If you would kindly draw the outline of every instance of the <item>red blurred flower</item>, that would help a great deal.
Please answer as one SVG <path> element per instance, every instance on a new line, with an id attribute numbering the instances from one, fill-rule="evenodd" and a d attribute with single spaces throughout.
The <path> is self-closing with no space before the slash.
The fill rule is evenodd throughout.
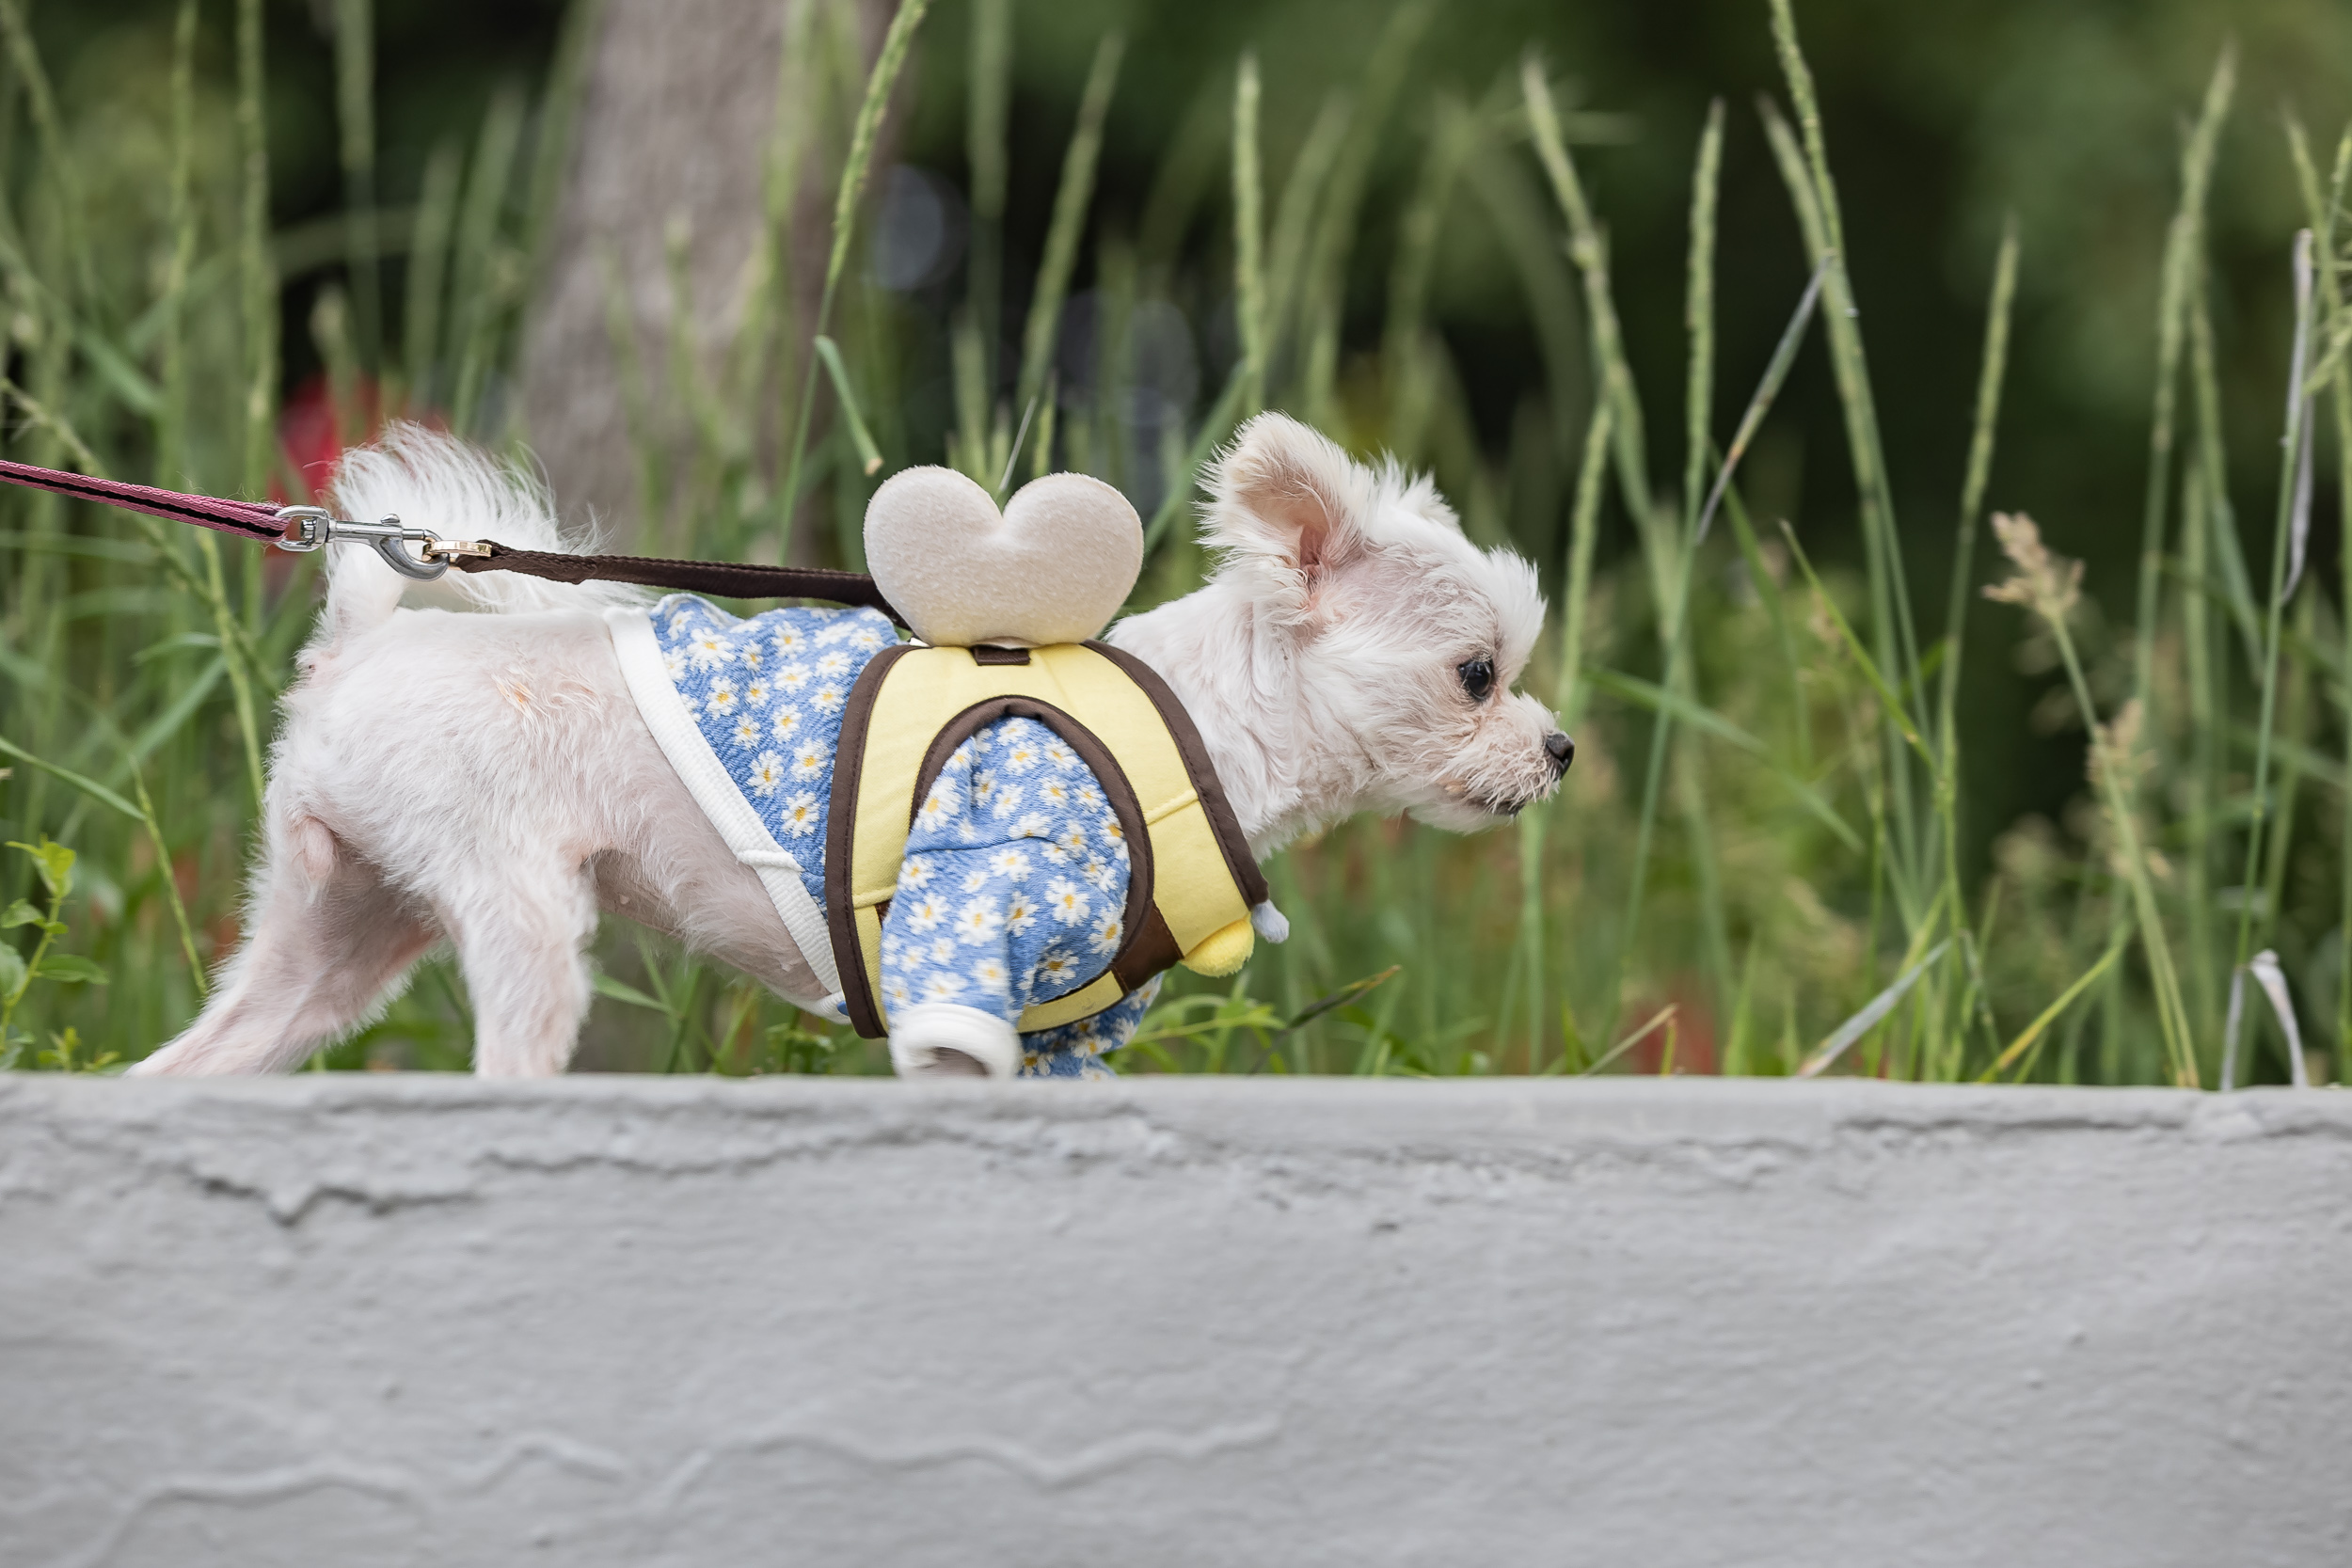
<path id="1" fill-rule="evenodd" d="M 362 443 L 380 432 L 384 419 L 379 388 L 373 379 L 361 377 L 354 390 L 358 408 L 347 412 L 337 404 L 331 381 L 323 373 L 315 373 L 297 388 L 281 408 L 278 430 L 285 471 L 293 473 L 305 492 L 301 499 L 306 504 L 323 490 L 334 472 L 344 448 L 343 432 L 351 428 Z M 280 475 L 272 475 L 270 489 L 271 499 L 280 505 L 292 503 Z"/>
<path id="2" fill-rule="evenodd" d="M 269 495 L 275 504 L 312 503 L 329 483 L 346 447 L 345 433 L 353 435 L 351 445 L 364 444 L 381 435 L 387 417 L 380 388 L 373 378 L 360 377 L 354 389 L 355 409 L 348 412 L 338 405 L 330 377 L 316 372 L 297 388 L 281 407 L 278 430 L 281 457 L 280 469 L 270 477 Z M 273 598 L 285 588 L 295 568 L 296 555 L 271 549 L 264 563 L 265 588 Z M 399 416 L 439 427 L 439 418 L 430 409 L 409 409 Z M 298 498 L 289 495 L 285 481 L 290 474 L 303 492 Z"/>

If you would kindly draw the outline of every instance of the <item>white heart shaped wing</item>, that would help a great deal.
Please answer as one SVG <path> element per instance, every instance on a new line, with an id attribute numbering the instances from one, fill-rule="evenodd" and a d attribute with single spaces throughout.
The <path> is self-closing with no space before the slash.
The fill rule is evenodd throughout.
<path id="1" fill-rule="evenodd" d="M 1020 489 L 1000 514 L 989 491 L 961 472 L 935 466 L 906 468 L 884 482 L 868 503 L 864 531 L 868 571 L 917 637 L 935 646 L 1010 645 L 1040 646 L 1084 641 L 1098 635 L 1125 601 L 1139 574 L 1143 532 L 1136 512 L 1117 488 L 1088 475 L 1063 472 L 1041 477 Z"/>

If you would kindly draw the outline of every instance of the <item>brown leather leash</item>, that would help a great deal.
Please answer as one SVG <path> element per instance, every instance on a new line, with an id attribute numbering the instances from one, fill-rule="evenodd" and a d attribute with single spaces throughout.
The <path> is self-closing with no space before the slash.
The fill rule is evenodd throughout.
<path id="1" fill-rule="evenodd" d="M 326 509 L 209 498 L 0 460 L 0 483 L 45 490 L 306 552 L 334 542 L 369 543 L 394 571 L 416 580 L 434 580 L 453 566 L 466 572 L 510 571 L 558 582 L 613 581 L 737 598 L 810 598 L 879 610 L 902 626 L 906 623 L 866 574 L 827 569 L 727 563 L 614 555 L 583 555 L 518 549 L 491 541 L 446 540 L 391 516 L 373 524 L 335 518 Z M 419 546 L 420 557 L 408 554 L 409 544 Z"/>
<path id="2" fill-rule="evenodd" d="M 487 542 L 487 557 L 457 557 L 450 563 L 466 572 L 513 571 L 558 582 L 614 581 L 736 598 L 812 598 L 878 610 L 901 626 L 906 624 L 868 575 L 831 569 L 735 564 L 660 558 L 530 551 Z"/>

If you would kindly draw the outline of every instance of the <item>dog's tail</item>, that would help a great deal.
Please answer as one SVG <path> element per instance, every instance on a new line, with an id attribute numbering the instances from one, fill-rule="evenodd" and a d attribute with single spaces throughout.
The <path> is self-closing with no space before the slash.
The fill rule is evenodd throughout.
<path id="1" fill-rule="evenodd" d="M 391 516 L 447 539 L 490 539 L 519 549 L 583 554 L 596 547 L 595 539 L 564 533 L 546 483 L 519 460 L 500 460 L 461 439 L 412 422 L 391 424 L 377 441 L 344 453 L 329 489 L 336 515 L 369 522 Z M 640 590 L 610 583 L 561 584 L 505 571 L 471 575 L 454 570 L 429 583 L 396 575 L 369 546 L 354 543 L 332 546 L 326 562 L 328 586 L 324 629 L 330 642 L 379 624 L 403 603 L 457 610 L 514 611 L 633 603 L 646 596 Z"/>

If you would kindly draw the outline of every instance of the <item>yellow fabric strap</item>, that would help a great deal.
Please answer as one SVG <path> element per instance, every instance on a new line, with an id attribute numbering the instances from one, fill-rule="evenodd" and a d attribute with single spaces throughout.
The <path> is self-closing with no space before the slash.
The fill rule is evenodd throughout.
<path id="1" fill-rule="evenodd" d="M 850 905 L 864 969 L 880 1016 L 887 1011 L 882 990 L 879 906 L 893 896 L 905 851 L 919 769 L 934 738 L 959 715 L 977 704 L 1000 697 L 1031 697 L 1069 714 L 1107 749 L 1136 799 L 1149 835 L 1152 873 L 1152 900 L 1184 955 L 1249 915 L 1180 752 L 1151 699 L 1112 660 L 1082 645 L 1032 649 L 1027 664 L 979 664 L 966 648 L 919 648 L 889 667 L 873 706 L 861 765 L 850 859 Z M 1101 1012 L 1123 994 L 1117 980 L 1108 973 L 1073 994 L 1026 1009 L 1017 1022 L 1024 1033 L 1055 1027 Z"/>

